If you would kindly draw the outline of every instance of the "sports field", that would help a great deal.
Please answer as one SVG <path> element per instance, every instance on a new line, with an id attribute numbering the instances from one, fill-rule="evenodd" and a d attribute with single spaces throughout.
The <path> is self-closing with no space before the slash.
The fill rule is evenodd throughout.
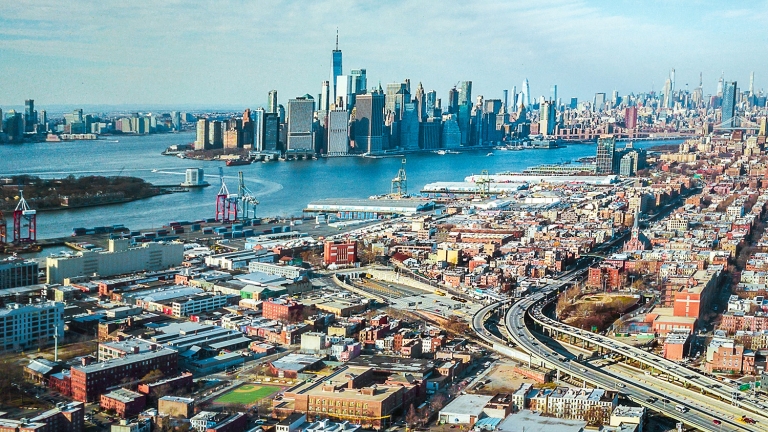
<path id="1" fill-rule="evenodd" d="M 248 384 L 244 384 L 214 400 L 214 403 L 226 404 L 229 403 L 237 403 L 249 405 L 254 403 L 279 391 L 280 387 L 275 386 Z"/>

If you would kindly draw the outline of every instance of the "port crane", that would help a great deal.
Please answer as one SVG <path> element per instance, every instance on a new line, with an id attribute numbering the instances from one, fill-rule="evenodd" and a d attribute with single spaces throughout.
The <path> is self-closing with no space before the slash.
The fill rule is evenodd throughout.
<path id="1" fill-rule="evenodd" d="M 228 189 L 224 180 L 224 175 L 222 167 L 219 167 L 219 174 L 221 186 L 216 198 L 216 216 L 215 218 L 217 222 L 228 223 L 237 220 L 238 206 L 238 195 L 229 193 Z"/>
<path id="2" fill-rule="evenodd" d="M 256 207 L 259 203 L 252 191 L 248 189 L 244 182 L 243 172 L 241 170 L 238 174 L 239 184 L 238 193 L 242 211 L 241 217 L 246 218 L 256 218 Z"/>
<path id="3" fill-rule="evenodd" d="M 487 170 L 482 170 L 480 176 L 475 179 L 475 182 L 478 188 L 480 198 L 484 198 L 489 195 L 490 189 L 491 179 Z"/>
<path id="4" fill-rule="evenodd" d="M 402 197 L 407 195 L 407 180 L 405 167 L 406 159 L 404 158 L 401 162 L 401 166 L 396 176 L 392 179 L 391 186 L 391 196 Z"/>
<path id="5" fill-rule="evenodd" d="M 23 196 L 23 192 L 20 190 L 19 202 L 16 207 L 13 213 L 13 239 L 14 243 L 32 243 L 36 242 L 36 210 L 31 209 Z"/>
<path id="6" fill-rule="evenodd" d="M 4 215 L 2 211 L 0 211 L 0 249 L 1 251 L 3 246 L 7 241 L 7 224 Z"/>

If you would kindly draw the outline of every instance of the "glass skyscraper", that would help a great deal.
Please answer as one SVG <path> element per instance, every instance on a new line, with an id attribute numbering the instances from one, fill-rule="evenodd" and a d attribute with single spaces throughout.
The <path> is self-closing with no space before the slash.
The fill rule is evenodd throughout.
<path id="1" fill-rule="evenodd" d="M 726 82 L 724 86 L 722 105 L 722 114 L 721 118 L 722 122 L 722 127 L 728 128 L 734 126 L 734 120 L 736 101 L 736 90 L 737 82 L 733 81 L 734 82 Z"/>

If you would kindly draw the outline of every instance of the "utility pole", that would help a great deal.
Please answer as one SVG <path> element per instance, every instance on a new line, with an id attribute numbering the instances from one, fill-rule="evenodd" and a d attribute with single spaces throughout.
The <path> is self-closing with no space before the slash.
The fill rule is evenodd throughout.
<path id="1" fill-rule="evenodd" d="M 54 361 L 57 362 L 58 362 L 58 327 L 56 324 L 54 327 L 54 336 L 55 344 L 54 357 L 55 355 Z"/>

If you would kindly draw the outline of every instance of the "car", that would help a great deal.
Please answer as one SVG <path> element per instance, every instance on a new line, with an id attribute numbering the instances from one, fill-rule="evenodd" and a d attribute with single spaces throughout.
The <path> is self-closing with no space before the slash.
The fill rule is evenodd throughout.
<path id="1" fill-rule="evenodd" d="M 713 419 L 713 424 L 716 425 L 721 425 L 721 421 L 718 419 Z"/>
<path id="2" fill-rule="evenodd" d="M 625 386 L 625 384 L 621 383 L 617 383 L 617 386 L 621 388 L 624 388 Z"/>
<path id="3" fill-rule="evenodd" d="M 670 403 L 670 400 L 666 398 L 665 398 L 661 400 L 663 401 L 662 402 L 666 403 Z"/>
<path id="4" fill-rule="evenodd" d="M 658 399 L 655 397 L 650 397 L 645 400 L 650 403 L 655 403 Z"/>

